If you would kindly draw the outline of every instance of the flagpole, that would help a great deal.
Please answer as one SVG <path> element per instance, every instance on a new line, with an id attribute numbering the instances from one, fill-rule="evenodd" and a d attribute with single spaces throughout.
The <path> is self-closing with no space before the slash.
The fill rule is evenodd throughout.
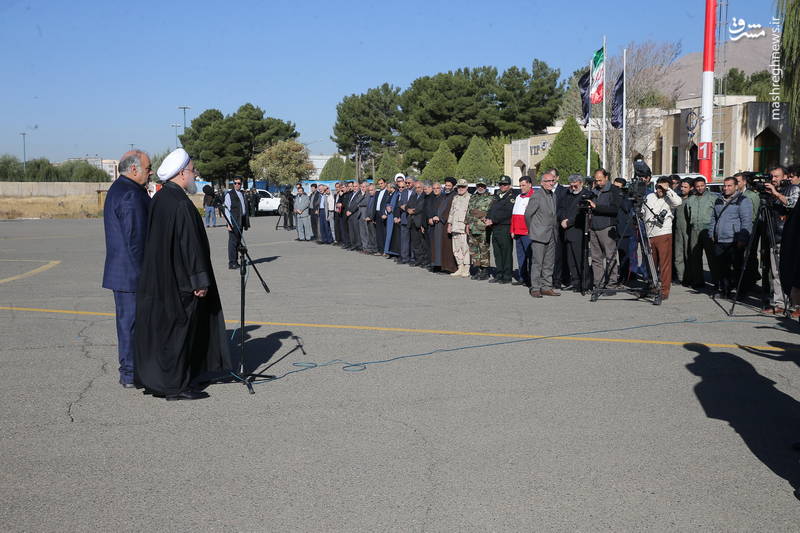
<path id="1" fill-rule="evenodd" d="M 590 160 L 591 148 L 591 106 L 592 108 L 591 100 L 591 96 L 589 96 L 589 111 L 587 123 L 587 145 L 586 168 L 586 176 L 589 177 L 591 176 Z M 589 74 L 590 84 L 593 77 L 592 74 L 592 68 L 593 62 L 591 59 L 589 62 Z"/>
<path id="2" fill-rule="evenodd" d="M 623 179 L 627 179 L 627 104 L 626 100 L 627 74 L 626 70 L 627 54 L 627 49 L 623 49 L 623 102 L 622 125 L 622 140 L 621 163 L 621 175 Z"/>
<path id="3" fill-rule="evenodd" d="M 604 168 L 607 168 L 607 149 L 606 151 L 607 133 L 606 100 L 605 96 L 606 88 L 606 68 L 607 64 L 606 41 L 606 37 L 604 34 L 603 41 L 603 83 L 602 88 L 603 103 L 603 118 L 602 141 L 602 164 Z"/>

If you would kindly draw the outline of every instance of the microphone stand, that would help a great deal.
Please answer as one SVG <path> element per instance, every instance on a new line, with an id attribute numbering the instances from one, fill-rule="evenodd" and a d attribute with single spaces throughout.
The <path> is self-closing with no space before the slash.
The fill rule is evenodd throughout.
<path id="1" fill-rule="evenodd" d="M 240 354 L 238 371 L 232 372 L 235 378 L 242 382 L 247 388 L 250 394 L 255 394 L 252 384 L 254 380 L 259 378 L 270 379 L 275 379 L 275 375 L 270 375 L 255 373 L 247 373 L 245 366 L 245 353 L 244 349 L 245 339 L 245 290 L 248 264 L 252 267 L 261 283 L 263 288 L 266 293 L 270 293 L 270 289 L 249 255 L 241 227 L 235 221 L 228 217 L 227 210 L 222 201 L 216 200 L 217 206 L 222 208 L 221 212 L 229 227 L 234 231 L 239 238 L 239 243 L 238 248 L 240 267 L 240 314 L 239 337 L 239 346 Z"/>

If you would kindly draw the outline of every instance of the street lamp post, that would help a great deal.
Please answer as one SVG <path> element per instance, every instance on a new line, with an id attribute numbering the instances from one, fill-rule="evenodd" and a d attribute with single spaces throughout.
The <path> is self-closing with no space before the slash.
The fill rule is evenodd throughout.
<path id="1" fill-rule="evenodd" d="M 179 129 L 181 125 L 176 123 L 171 124 L 171 126 L 175 129 L 176 149 L 179 147 L 178 144 L 179 140 L 178 139 L 178 127 Z"/>
<path id="2" fill-rule="evenodd" d="M 23 137 L 23 174 L 25 177 L 26 173 L 26 139 L 27 133 L 24 132 L 19 134 Z"/>

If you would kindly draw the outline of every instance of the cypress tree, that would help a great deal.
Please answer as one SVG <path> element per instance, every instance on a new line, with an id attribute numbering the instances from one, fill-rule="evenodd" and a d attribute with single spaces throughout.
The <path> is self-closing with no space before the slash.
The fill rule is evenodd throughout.
<path id="1" fill-rule="evenodd" d="M 577 123 L 574 117 L 568 117 L 562 129 L 557 135 L 547 154 L 539 165 L 539 172 L 551 168 L 558 169 L 561 183 L 566 183 L 569 175 L 574 174 L 584 175 L 586 170 L 586 160 L 587 140 Z M 600 167 L 600 159 L 596 151 L 592 150 L 590 167 L 592 171 Z"/>
<path id="2" fill-rule="evenodd" d="M 331 180 L 343 180 L 344 162 L 338 155 L 335 155 L 329 159 L 328 159 L 320 173 L 320 179 Z"/>
<path id="3" fill-rule="evenodd" d="M 499 178 L 501 173 L 494 156 L 486 141 L 476 136 L 473 136 L 467 149 L 458 163 L 456 170 L 456 177 L 465 179 L 470 182 L 474 182 L 479 178 L 489 179 L 492 183 Z"/>
<path id="4" fill-rule="evenodd" d="M 382 178 L 385 180 L 393 179 L 396 174 L 401 171 L 399 163 L 395 156 L 388 152 L 385 152 L 381 157 L 379 165 L 376 170 L 376 178 Z"/>
<path id="5" fill-rule="evenodd" d="M 457 162 L 455 155 L 451 151 L 446 141 L 441 141 L 437 151 L 433 155 L 423 170 L 421 176 L 423 180 L 440 181 L 447 177 L 454 176 L 456 172 Z"/>

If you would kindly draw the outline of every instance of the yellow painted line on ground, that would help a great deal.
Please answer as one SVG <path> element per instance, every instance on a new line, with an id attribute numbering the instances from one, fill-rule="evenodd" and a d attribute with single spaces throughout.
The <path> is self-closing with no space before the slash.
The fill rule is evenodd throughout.
<path id="1" fill-rule="evenodd" d="M 0 261 L 7 262 L 41 262 L 45 264 L 27 272 L 6 278 L 0 280 L 0 284 L 22 279 L 30 277 L 50 269 L 58 265 L 61 261 L 57 260 L 53 261 L 29 260 L 0 259 Z"/>
<path id="2" fill-rule="evenodd" d="M 290 327 L 318 328 L 371 331 L 410 333 L 422 333 L 440 335 L 503 338 L 520 339 L 538 339 L 593 342 L 656 345 L 676 346 L 681 347 L 688 343 L 700 344 L 708 347 L 734 349 L 743 347 L 766 351 L 783 352 L 787 350 L 779 347 L 713 343 L 708 343 L 693 341 L 671 341 L 636 339 L 608 338 L 573 336 L 551 336 L 523 334 L 442 330 L 349 325 L 302 323 L 251 321 L 246 321 L 245 325 L 260 325 Z M 0 306 L 0 310 L 5 310 L 27 312 L 84 315 L 114 317 L 115 313 L 69 310 L 49 309 L 7 306 Z M 230 324 L 238 324 L 239 320 L 225 320 Z"/>

